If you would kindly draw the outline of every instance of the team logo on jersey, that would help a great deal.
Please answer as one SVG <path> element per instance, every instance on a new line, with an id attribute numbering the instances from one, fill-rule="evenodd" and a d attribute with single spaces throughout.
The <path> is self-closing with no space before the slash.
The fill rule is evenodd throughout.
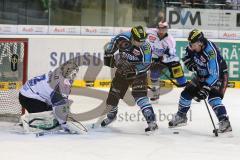
<path id="1" fill-rule="evenodd" d="M 204 63 L 206 63 L 206 59 L 202 56 L 200 56 L 200 60 Z"/>
<path id="2" fill-rule="evenodd" d="M 216 55 L 215 55 L 214 51 L 210 51 L 209 54 L 210 59 L 215 59 Z"/>
<path id="3" fill-rule="evenodd" d="M 126 55 L 128 60 L 133 61 L 139 61 L 139 58 L 133 55 L 127 53 Z"/>
<path id="4" fill-rule="evenodd" d="M 135 56 L 139 56 L 140 55 L 140 51 L 136 49 L 135 48 L 132 52 Z"/>
<path id="5" fill-rule="evenodd" d="M 154 42 L 156 39 L 156 37 L 151 35 L 148 37 L 148 38 L 150 42 Z"/>
<path id="6" fill-rule="evenodd" d="M 197 65 L 205 67 L 206 65 L 201 59 L 202 56 L 201 55 L 199 59 L 196 57 L 194 57 L 194 60 Z M 207 61 L 205 60 L 204 58 L 205 62 Z"/>

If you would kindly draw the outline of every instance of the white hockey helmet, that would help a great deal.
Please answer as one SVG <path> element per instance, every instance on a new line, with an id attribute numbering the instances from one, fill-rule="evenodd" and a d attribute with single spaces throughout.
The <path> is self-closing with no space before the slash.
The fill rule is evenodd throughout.
<path id="1" fill-rule="evenodd" d="M 62 74 L 64 78 L 68 78 L 72 80 L 76 77 L 76 75 L 78 72 L 79 71 L 79 67 L 74 59 L 70 59 L 72 60 L 69 60 L 60 66 L 60 68 L 62 72 Z"/>

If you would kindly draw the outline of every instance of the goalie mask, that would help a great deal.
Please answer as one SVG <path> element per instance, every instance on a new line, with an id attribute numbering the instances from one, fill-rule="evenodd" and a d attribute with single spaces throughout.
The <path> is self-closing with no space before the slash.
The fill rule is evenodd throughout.
<path id="1" fill-rule="evenodd" d="M 67 63 L 62 64 L 61 69 L 62 75 L 65 79 L 66 78 L 73 80 L 76 76 L 77 72 L 78 74 L 79 68 L 77 64 L 74 60 L 70 60 L 66 62 Z"/>

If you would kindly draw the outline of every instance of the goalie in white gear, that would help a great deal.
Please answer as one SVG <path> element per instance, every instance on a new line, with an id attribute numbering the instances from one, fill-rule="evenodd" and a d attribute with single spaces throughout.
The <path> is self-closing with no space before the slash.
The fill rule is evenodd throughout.
<path id="1" fill-rule="evenodd" d="M 148 30 L 148 36 L 147 41 L 151 44 L 152 50 L 152 59 L 153 63 L 151 68 L 150 71 L 151 71 L 150 76 L 152 84 L 152 88 L 153 96 L 151 99 L 152 101 L 160 99 L 159 98 L 160 92 L 159 79 L 161 75 L 161 72 L 163 72 L 163 69 L 168 68 L 172 78 L 176 79 L 177 83 L 181 86 L 185 86 L 185 85 L 187 81 L 184 75 L 184 73 L 181 65 L 179 61 L 179 57 L 176 54 L 176 43 L 173 37 L 169 34 L 168 33 L 168 22 L 164 22 L 160 21 L 156 29 L 152 29 Z"/>
<path id="2" fill-rule="evenodd" d="M 23 108 L 27 110 L 29 114 L 24 116 L 23 120 L 24 129 L 26 129 L 29 131 L 26 127 L 33 128 L 44 130 L 50 130 L 59 127 L 65 130 L 71 132 L 71 128 L 68 126 L 67 119 L 69 112 L 69 106 L 71 105 L 71 101 L 68 98 L 69 94 L 70 94 L 73 81 L 76 75 L 79 70 L 79 67 L 73 58 L 54 70 L 49 72 L 49 73 L 38 76 L 31 79 L 26 82 L 21 89 L 19 95 L 19 101 Z"/>

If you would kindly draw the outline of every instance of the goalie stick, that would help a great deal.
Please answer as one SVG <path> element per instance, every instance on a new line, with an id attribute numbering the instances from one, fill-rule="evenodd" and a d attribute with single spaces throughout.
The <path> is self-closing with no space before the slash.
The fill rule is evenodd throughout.
<path id="1" fill-rule="evenodd" d="M 39 137 L 47 135 L 56 135 L 54 134 L 59 135 L 66 135 L 70 134 L 68 135 L 76 134 L 76 135 L 80 133 L 76 132 L 67 132 L 63 130 L 56 130 L 54 131 L 43 131 L 36 133 L 35 134 L 36 137 Z"/>
<path id="2" fill-rule="evenodd" d="M 48 131 L 50 130 L 41 131 L 37 133 L 35 133 L 36 137 L 44 136 L 47 135 L 51 135 L 58 134 L 62 135 L 71 134 L 69 135 L 76 134 L 87 133 L 88 131 L 88 130 L 81 122 L 77 121 L 71 117 L 68 117 L 68 120 L 74 122 L 78 124 L 79 125 L 77 125 L 73 123 L 71 123 L 76 129 L 77 127 L 79 131 L 70 131 L 70 132 L 62 130 L 56 130 L 50 131 L 52 130 Z"/>

